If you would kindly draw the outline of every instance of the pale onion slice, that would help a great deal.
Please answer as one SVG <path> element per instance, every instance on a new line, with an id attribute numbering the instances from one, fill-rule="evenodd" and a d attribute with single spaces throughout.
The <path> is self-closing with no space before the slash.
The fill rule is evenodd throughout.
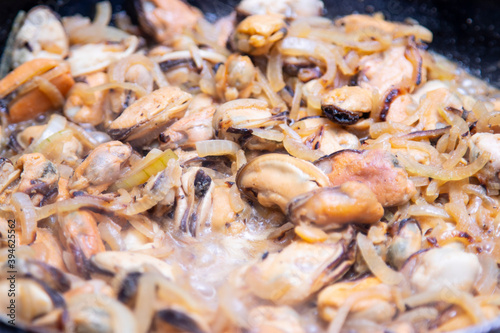
<path id="1" fill-rule="evenodd" d="M 476 129 L 478 133 L 481 132 L 486 132 L 491 133 L 492 131 L 489 127 L 488 125 L 490 117 L 489 113 L 486 107 L 483 102 L 479 101 L 478 101 L 472 106 L 472 111 L 478 120 L 476 124 Z"/>
<path id="2" fill-rule="evenodd" d="M 405 279 L 401 273 L 395 271 L 387 266 L 387 265 L 383 260 L 377 253 L 375 248 L 372 242 L 363 234 L 359 233 L 356 239 L 362 256 L 370 270 L 376 277 L 384 283 L 388 285 L 397 285 Z"/>
<path id="3" fill-rule="evenodd" d="M 212 156 L 235 155 L 238 151 L 240 149 L 239 145 L 232 141 L 226 140 L 205 140 L 196 142 L 196 148 L 197 152 L 200 157 Z"/>
<path id="4" fill-rule="evenodd" d="M 53 108 L 59 108 L 63 106 L 65 101 L 64 97 L 57 87 L 52 83 L 48 80 L 40 76 L 36 76 L 38 77 L 33 78 L 33 82 L 37 84 L 40 91 L 49 99 L 52 104 Z"/>
<path id="5" fill-rule="evenodd" d="M 283 130 L 285 134 L 283 141 L 283 145 L 289 154 L 295 157 L 312 162 L 317 160 L 326 154 L 318 150 L 314 150 L 306 146 L 302 141 L 301 137 L 287 125 L 281 124 L 280 126 Z"/>
<path id="6" fill-rule="evenodd" d="M 182 59 L 191 59 L 191 54 L 189 50 L 180 51 L 170 52 L 158 57 L 151 57 L 152 60 L 158 63 L 160 63 L 171 60 Z M 199 50 L 199 54 L 202 58 L 211 62 L 215 64 L 221 62 L 225 62 L 227 58 L 226 56 L 213 51 L 207 50 Z"/>
<path id="7" fill-rule="evenodd" d="M 43 141 L 58 132 L 64 130 L 67 124 L 67 119 L 60 115 L 55 114 L 51 116 L 51 117 L 45 129 L 37 140 L 35 141 L 26 149 L 25 154 L 33 152 Z"/>
<path id="8" fill-rule="evenodd" d="M 439 313 L 436 308 L 430 307 L 422 307 L 407 311 L 398 317 L 398 321 L 399 320 L 406 322 L 410 322 L 413 323 L 418 321 L 427 320 L 432 320 L 436 319 L 439 315 Z"/>
<path id="9" fill-rule="evenodd" d="M 29 196 L 25 193 L 21 192 L 12 193 L 11 202 L 15 209 L 17 218 L 20 223 L 22 232 L 20 239 L 22 245 L 28 245 L 32 243 L 35 239 L 36 234 L 37 230 L 37 216 L 34 205 L 31 201 Z"/>
<path id="10" fill-rule="evenodd" d="M 404 301 L 407 306 L 415 307 L 440 301 L 444 301 L 450 304 L 454 304 L 462 308 L 467 315 L 468 315 L 474 324 L 485 320 L 483 313 L 479 304 L 471 294 L 458 289 L 449 285 L 440 290 L 432 290 L 413 295 L 405 299 Z"/>
<path id="11" fill-rule="evenodd" d="M 121 227 L 108 218 L 109 219 L 99 222 L 98 226 L 99 232 L 103 241 L 104 241 L 108 244 L 112 251 L 120 251 L 124 249 L 123 242 L 120 232 L 121 231 Z"/>
<path id="12" fill-rule="evenodd" d="M 358 302 L 364 300 L 375 298 L 390 298 L 390 290 L 384 286 L 376 286 L 364 291 L 357 292 L 348 297 L 339 309 L 333 321 L 330 322 L 327 332 L 330 333 L 340 333 L 350 311 L 353 305 Z"/>
<path id="13" fill-rule="evenodd" d="M 444 209 L 433 205 L 425 204 L 423 205 L 411 205 L 408 210 L 408 215 L 413 216 L 422 216 L 437 217 L 441 218 L 450 219 L 451 217 Z"/>
<path id="14" fill-rule="evenodd" d="M 266 72 L 269 83 L 273 91 L 277 92 L 283 89 L 286 85 L 283 78 L 283 71 L 282 69 L 283 65 L 283 61 L 281 53 L 279 51 L 279 46 L 277 45 L 272 49 L 269 60 L 267 66 L 267 72 Z"/>
<path id="15" fill-rule="evenodd" d="M 41 220 L 50 216 L 57 213 L 65 213 L 80 210 L 78 209 L 89 207 L 100 209 L 104 211 L 116 211 L 120 210 L 124 208 L 124 204 L 118 204 L 114 202 L 109 202 L 103 199 L 98 197 L 86 196 L 77 196 L 69 199 L 58 201 L 54 203 L 40 207 L 41 208 L 36 208 L 36 219 Z"/>
<path id="16" fill-rule="evenodd" d="M 282 142 L 284 138 L 284 137 L 283 133 L 277 130 L 269 129 L 254 128 L 253 130 L 252 128 L 252 134 L 263 139 L 271 141 Z"/>
<path id="17" fill-rule="evenodd" d="M 110 187 L 110 191 L 115 191 L 120 188 L 129 189 L 136 186 L 144 183 L 152 176 L 163 170 L 167 167 L 169 160 L 173 158 L 178 159 L 177 155 L 173 151 L 168 149 L 144 165 L 139 168 L 132 168 L 128 173 L 124 175 L 122 179 L 117 181 Z"/>
<path id="18" fill-rule="evenodd" d="M 67 141 L 74 135 L 71 129 L 66 129 L 55 133 L 44 140 L 36 147 L 34 148 L 33 152 L 37 153 L 41 153 L 46 157 L 52 154 L 56 150 L 60 149 L 62 144 Z M 57 151 L 60 155 L 61 150 Z"/>
<path id="19" fill-rule="evenodd" d="M 447 181 L 456 180 L 460 180 L 471 177 L 483 168 L 489 160 L 490 154 L 486 152 L 484 152 L 473 162 L 466 166 L 462 167 L 456 167 L 450 170 L 446 170 L 441 167 L 420 164 L 411 158 L 407 157 L 402 154 L 397 155 L 399 161 L 405 168 L 409 172 L 416 175 L 429 177 L 434 179 Z"/>
<path id="20" fill-rule="evenodd" d="M 104 141 L 100 141 L 95 138 L 92 134 L 91 132 L 88 132 L 81 127 L 71 122 L 68 122 L 67 127 L 73 131 L 73 133 L 78 140 L 84 145 L 91 149 L 93 149 L 99 145 L 101 143 L 107 142 L 111 140 L 108 136 L 106 138 L 107 134 L 100 132 L 105 135 L 106 135 Z M 94 134 L 96 133 L 95 131 Z"/>

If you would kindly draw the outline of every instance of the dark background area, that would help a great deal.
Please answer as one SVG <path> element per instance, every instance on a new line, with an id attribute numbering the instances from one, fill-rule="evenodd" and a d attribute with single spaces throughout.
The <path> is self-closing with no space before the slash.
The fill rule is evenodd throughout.
<path id="1" fill-rule="evenodd" d="M 370 13 L 381 11 L 387 19 L 401 21 L 409 17 L 415 19 L 434 33 L 434 41 L 430 44 L 431 49 L 459 62 L 472 73 L 487 80 L 496 86 L 500 88 L 500 1 L 496 0 L 324 0 L 326 12 L 326 16 L 333 18 L 355 12 L 362 13 Z M 94 11 L 94 4 L 99 0 L 1 0 L 3 5 L 0 14 L 0 50 L 2 50 L 15 14 L 21 9 L 26 10 L 37 4 L 47 4 L 64 16 L 79 13 L 92 16 Z M 202 9 L 210 20 L 229 13 L 240 0 L 189 0 L 190 3 Z M 115 11 L 126 9 L 129 13 L 133 12 L 130 0 L 111 0 Z"/>

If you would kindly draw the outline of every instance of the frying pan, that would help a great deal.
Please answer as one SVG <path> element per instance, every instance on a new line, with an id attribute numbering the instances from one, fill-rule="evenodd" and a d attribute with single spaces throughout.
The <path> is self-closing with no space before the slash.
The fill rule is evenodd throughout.
<path id="1" fill-rule="evenodd" d="M 500 88 L 500 25 L 498 21 L 500 13 L 500 1 L 496 0 L 322 0 L 325 4 L 325 15 L 332 18 L 356 12 L 370 14 L 376 12 L 382 12 L 388 20 L 403 21 L 409 17 L 415 19 L 422 25 L 430 29 L 434 35 L 434 41 L 429 45 L 430 49 L 458 62 L 473 74 Z M 13 19 L 19 10 L 28 10 L 35 5 L 44 4 L 49 6 L 63 16 L 79 13 L 85 16 L 93 16 L 95 5 L 99 0 L 0 0 L 2 7 L 0 14 L 0 46 L 2 53 Z M 208 20 L 212 21 L 231 12 L 239 0 L 188 0 L 188 2 L 200 8 L 205 14 Z M 500 333 L 500 317 L 493 322 L 455 332 L 466 333 L 480 333 L 485 332 Z M 135 15 L 132 0 L 111 0 L 114 11 L 126 10 L 134 19 Z M 0 323 L 0 332 L 25 332 Z"/>

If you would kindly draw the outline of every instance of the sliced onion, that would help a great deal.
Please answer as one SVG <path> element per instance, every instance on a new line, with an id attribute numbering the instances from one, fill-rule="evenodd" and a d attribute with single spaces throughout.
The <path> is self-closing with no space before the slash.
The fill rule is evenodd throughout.
<path id="1" fill-rule="evenodd" d="M 255 128 L 253 129 L 252 130 L 252 134 L 256 136 L 266 140 L 278 142 L 282 142 L 284 138 L 284 134 L 278 130 L 268 129 Z"/>
<path id="2" fill-rule="evenodd" d="M 396 138 L 391 138 L 390 141 L 392 148 L 401 148 L 412 149 L 416 150 L 421 151 L 429 155 L 430 159 L 434 163 L 438 163 L 442 158 L 437 150 L 431 144 L 424 142 L 418 142 L 408 140 L 404 140 Z"/>
<path id="3" fill-rule="evenodd" d="M 160 63 L 171 60 L 182 59 L 190 59 L 191 55 L 190 51 L 182 51 L 170 52 L 158 57 L 151 57 L 152 60 L 158 63 Z M 202 58 L 209 61 L 214 64 L 222 62 L 225 63 L 227 59 L 227 56 L 208 50 L 199 50 L 199 53 Z"/>
<path id="4" fill-rule="evenodd" d="M 371 125 L 369 130 L 370 137 L 375 139 L 382 135 L 387 133 L 389 134 L 408 133 L 412 131 L 412 127 L 397 122 L 387 121 L 385 122 L 378 122 Z"/>
<path id="5" fill-rule="evenodd" d="M 299 56 L 314 57 L 323 60 L 326 66 L 326 71 L 321 78 L 321 82 L 323 86 L 328 86 L 332 83 L 336 75 L 337 67 L 333 53 L 333 46 L 322 43 L 314 40 L 294 37 L 286 37 L 282 42 L 280 49 L 283 54 L 293 56 Z"/>
<path id="6" fill-rule="evenodd" d="M 81 127 L 71 122 L 68 122 L 67 125 L 68 128 L 73 131 L 73 133 L 78 140 L 83 144 L 88 147 L 88 148 L 93 149 L 99 145 L 101 143 L 107 142 L 111 140 L 101 141 L 95 139 L 91 132 L 88 132 Z M 94 132 L 94 134 L 99 133 L 101 132 Z"/>
<path id="7" fill-rule="evenodd" d="M 270 103 L 273 108 L 280 108 L 277 110 L 282 111 L 286 109 L 286 105 L 284 102 L 278 95 L 270 86 L 268 81 L 265 76 L 261 71 L 261 70 L 257 68 L 257 80 L 264 92 L 268 98 Z"/>
<path id="8" fill-rule="evenodd" d="M 297 80 L 295 85 L 294 94 L 290 111 L 290 119 L 296 120 L 299 119 L 299 114 L 302 98 L 302 89 L 303 85 L 301 81 Z"/>
<path id="9" fill-rule="evenodd" d="M 85 196 L 76 197 L 64 200 L 58 201 L 52 204 L 46 205 L 36 209 L 36 219 L 41 220 L 46 218 L 54 214 L 59 213 L 65 213 L 80 210 L 78 209 L 90 207 L 104 210 L 105 211 L 116 211 L 124 208 L 121 204 L 110 203 L 103 199 L 97 197 Z"/>
<path id="10" fill-rule="evenodd" d="M 472 106 L 472 111 L 478 120 L 476 124 L 476 131 L 479 132 L 492 132 L 488 125 L 490 117 L 489 118 L 489 113 L 486 107 L 483 102 L 479 101 L 478 101 Z"/>
<path id="11" fill-rule="evenodd" d="M 58 132 L 64 130 L 67 124 L 67 119 L 60 115 L 55 114 L 51 116 L 51 117 L 45 129 L 37 140 L 32 143 L 27 149 L 25 153 L 33 152 L 40 144 L 42 142 L 46 139 Z"/>
<path id="12" fill-rule="evenodd" d="M 497 201 L 487 194 L 487 192 L 484 187 L 480 185 L 466 184 L 462 186 L 462 190 L 466 193 L 468 194 L 472 194 L 482 199 L 485 203 L 491 207 L 495 207 L 499 204 L 498 203 Z"/>
<path id="13" fill-rule="evenodd" d="M 33 152 L 37 153 L 41 153 L 47 156 L 55 149 L 62 148 L 57 144 L 62 141 L 66 141 L 73 136 L 73 132 L 70 129 L 66 129 L 55 133 L 44 140 L 36 147 L 34 148 Z"/>
<path id="14" fill-rule="evenodd" d="M 239 145 L 232 141 L 226 140 L 205 140 L 196 142 L 196 149 L 199 157 L 213 156 L 234 155 L 237 153 L 240 148 Z"/>
<path id="15" fill-rule="evenodd" d="M 391 269 L 387 265 L 378 254 L 372 242 L 363 234 L 359 233 L 356 239 L 357 239 L 358 247 L 367 265 L 372 273 L 380 280 L 384 283 L 388 285 L 396 285 L 402 282 L 404 278 L 402 274 Z"/>
<path id="16" fill-rule="evenodd" d="M 420 177 L 416 176 L 418 177 L 409 177 L 409 178 L 416 187 L 428 186 L 430 182 L 428 177 Z"/>
<path id="17" fill-rule="evenodd" d="M 150 239 L 153 239 L 155 236 L 155 231 L 153 230 L 153 226 L 150 220 L 146 218 L 147 217 L 141 215 L 137 215 L 129 219 L 128 220 L 129 223 L 138 231 L 145 236 Z"/>
<path id="18" fill-rule="evenodd" d="M 128 216 L 135 216 L 138 214 L 145 212 L 150 209 L 157 205 L 161 198 L 160 198 L 153 196 L 146 195 L 141 198 L 128 204 L 126 208 L 123 213 Z"/>
<path id="19" fill-rule="evenodd" d="M 408 311 L 399 316 L 397 319 L 401 321 L 408 322 L 412 323 L 424 320 L 432 320 L 436 319 L 439 315 L 439 313 L 436 308 L 430 307 L 419 307 L 421 308 L 414 309 L 410 311 Z"/>
<path id="20" fill-rule="evenodd" d="M 488 163 L 490 154 L 484 151 L 475 161 L 464 167 L 456 167 L 450 170 L 446 170 L 440 167 L 420 164 L 411 158 L 407 157 L 402 154 L 397 154 L 398 160 L 406 169 L 409 172 L 416 175 L 430 177 L 434 179 L 448 181 L 465 179 L 471 177 L 483 168 Z"/>
<path id="21" fill-rule="evenodd" d="M 103 39 L 106 35 L 106 28 L 109 23 L 111 19 L 112 10 L 111 5 L 108 1 L 104 1 L 96 4 L 96 14 L 94 20 L 92 24 L 83 26 L 75 27 L 69 30 L 68 33 L 71 43 L 74 44 L 97 43 L 103 41 Z"/>
<path id="22" fill-rule="evenodd" d="M 408 210 L 408 215 L 413 216 L 426 216 L 443 218 L 448 219 L 452 217 L 447 213 L 445 209 L 438 207 L 434 205 L 425 204 L 423 205 L 411 205 Z"/>
<path id="23" fill-rule="evenodd" d="M 490 256 L 486 254 L 479 254 L 478 258 L 482 268 L 480 275 L 475 283 L 475 290 L 481 295 L 491 295 L 495 291 L 499 274 L 499 269 L 497 265 L 496 260 Z"/>
<path id="24" fill-rule="evenodd" d="M 146 333 L 151 323 L 151 320 L 154 314 L 154 305 L 156 302 L 156 291 L 157 285 L 156 281 L 157 279 L 155 275 L 149 274 L 144 274 L 140 277 L 137 292 L 136 302 L 134 312 L 134 316 L 138 325 L 137 328 L 137 333 Z"/>
<path id="25" fill-rule="evenodd" d="M 404 300 L 405 304 L 410 307 L 416 307 L 427 304 L 442 301 L 452 304 L 458 305 L 460 307 L 468 314 L 474 323 L 477 323 L 485 319 L 481 309 L 481 308 L 472 295 L 466 292 L 464 292 L 451 286 L 448 286 L 443 289 L 437 290 L 432 290 L 413 295 Z"/>
<path id="26" fill-rule="evenodd" d="M 196 67 L 198 68 L 202 68 L 203 66 L 203 60 L 200 53 L 200 49 L 198 48 L 196 44 L 190 44 L 189 47 L 189 51 L 194 62 Z"/>
<path id="27" fill-rule="evenodd" d="M 98 226 L 99 232 L 103 241 L 105 241 L 113 251 L 119 251 L 123 249 L 123 243 L 120 232 L 121 231 L 121 227 L 106 216 L 106 220 L 100 222 Z"/>
<path id="28" fill-rule="evenodd" d="M 39 77 L 50 82 L 51 81 L 59 76 L 68 74 L 70 71 L 70 65 L 66 62 L 60 62 L 57 66 L 38 76 Z M 36 80 L 35 78 L 21 86 L 17 92 L 17 96 L 23 95 L 34 89 L 38 88 L 40 81 Z"/>
<path id="29" fill-rule="evenodd" d="M 122 179 L 116 182 L 110 187 L 110 191 L 115 191 L 120 188 L 129 189 L 141 184 L 145 183 L 150 177 L 155 175 L 166 168 L 169 160 L 173 158 L 178 159 L 177 155 L 173 151 L 168 149 L 144 165 L 142 165 L 138 168 L 135 167 L 125 174 Z"/>
<path id="30" fill-rule="evenodd" d="M 21 173 L 21 171 L 20 169 L 16 169 L 16 170 L 8 175 L 3 181 L 0 185 L 0 192 L 1 194 L 4 190 L 6 188 L 15 180 L 18 178 Z"/>
<path id="31" fill-rule="evenodd" d="M 243 165 L 247 163 L 247 159 L 245 153 L 246 152 L 242 149 L 239 149 L 235 156 L 236 156 L 236 167 L 238 171 Z"/>
<path id="32" fill-rule="evenodd" d="M 84 93 L 89 95 L 90 96 L 94 96 L 94 93 L 98 91 L 113 89 L 119 88 L 120 89 L 133 91 L 137 96 L 137 98 L 140 98 L 146 95 L 147 95 L 147 91 L 142 87 L 137 84 L 128 82 L 109 82 L 111 83 L 107 83 L 96 86 L 86 89 Z M 90 97 L 86 97 L 84 98 L 88 98 Z"/>
<path id="33" fill-rule="evenodd" d="M 361 292 L 354 293 L 353 295 L 349 296 L 338 310 L 333 321 L 329 324 L 327 332 L 330 333 L 340 333 L 346 319 L 353 305 L 359 301 L 373 298 L 390 299 L 390 290 L 386 286 L 380 285 L 381 286 L 376 286 Z"/>
<path id="34" fill-rule="evenodd" d="M 468 148 L 465 140 L 461 140 L 457 147 L 456 148 L 450 155 L 448 159 L 443 164 L 443 168 L 448 170 L 454 168 L 461 160 L 467 151 Z"/>
<path id="35" fill-rule="evenodd" d="M 283 78 L 283 60 L 280 52 L 279 51 L 279 43 L 272 49 L 268 62 L 267 67 L 267 76 L 270 85 L 273 91 L 277 92 L 283 89 L 286 85 Z"/>
<path id="36" fill-rule="evenodd" d="M 37 84 L 40 91 L 49 99 L 52 104 L 53 108 L 59 108 L 63 106 L 65 100 L 63 96 L 57 87 L 48 80 L 40 76 L 38 76 L 33 79 L 33 82 Z"/>
<path id="37" fill-rule="evenodd" d="M 229 195 L 229 202 L 231 206 L 232 211 L 238 214 L 245 208 L 245 204 L 241 198 L 241 193 L 236 185 L 234 185 L 230 188 Z"/>
<path id="38" fill-rule="evenodd" d="M 21 230 L 22 232 L 20 240 L 22 245 L 28 245 L 35 241 L 35 238 L 37 230 L 37 216 L 34 205 L 31 201 L 30 197 L 25 193 L 21 192 L 14 192 L 11 197 L 11 203 L 14 207 L 16 211 L 16 215 L 21 225 Z"/>
<path id="39" fill-rule="evenodd" d="M 302 141 L 301 137 L 287 125 L 281 123 L 280 127 L 284 130 L 285 134 L 283 141 L 283 145 L 289 154 L 295 157 L 312 162 L 317 160 L 326 154 L 318 150 L 314 150 L 306 146 Z"/>
<path id="40" fill-rule="evenodd" d="M 170 85 L 163 72 L 162 72 L 160 67 L 158 63 L 155 62 L 153 68 L 152 74 L 155 81 L 159 88 L 165 87 Z"/>

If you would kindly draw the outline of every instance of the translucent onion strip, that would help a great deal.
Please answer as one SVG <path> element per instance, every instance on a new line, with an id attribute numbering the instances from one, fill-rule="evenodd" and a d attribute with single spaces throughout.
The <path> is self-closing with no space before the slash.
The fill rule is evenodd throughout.
<path id="1" fill-rule="evenodd" d="M 279 107 L 279 111 L 282 111 L 286 109 L 286 105 L 282 99 L 276 93 L 271 87 L 268 81 L 265 76 L 261 71 L 261 70 L 257 68 L 257 80 L 259 83 L 265 94 L 268 98 L 273 108 Z"/>
<path id="2" fill-rule="evenodd" d="M 65 129 L 68 122 L 66 118 L 60 115 L 55 114 L 51 116 L 51 117 L 45 129 L 37 140 L 31 143 L 25 151 L 25 154 L 33 152 L 42 142 L 51 136 Z"/>
<path id="3" fill-rule="evenodd" d="M 290 119 L 296 120 L 299 119 L 299 114 L 302 98 L 302 89 L 303 85 L 301 81 L 299 80 L 298 79 L 295 85 L 294 94 L 292 102 L 292 104 L 290 112 Z"/>
<path id="4" fill-rule="evenodd" d="M 456 148 L 450 155 L 448 159 L 443 164 L 443 168 L 448 170 L 451 169 L 457 165 L 461 160 L 467 151 L 468 148 L 465 140 L 461 140 L 457 147 Z"/>
<path id="5" fill-rule="evenodd" d="M 57 87 L 48 80 L 42 77 L 38 76 L 33 79 L 33 82 L 37 84 L 40 91 L 49 99 L 51 103 L 54 108 L 59 108 L 63 106 L 65 100 L 63 96 Z"/>
<path id="6" fill-rule="evenodd" d="M 65 129 L 54 134 L 42 141 L 38 146 L 34 148 L 34 153 L 41 153 L 47 157 L 50 158 L 55 151 L 55 156 L 61 155 L 62 145 L 63 147 L 64 143 L 69 141 L 72 136 L 73 138 L 73 132 L 69 129 Z"/>
<path id="7" fill-rule="evenodd" d="M 111 202 L 111 203 L 105 200 L 98 197 L 88 196 L 80 196 L 64 200 L 58 201 L 54 203 L 40 207 L 41 208 L 36 208 L 36 219 L 41 220 L 46 218 L 54 214 L 59 213 L 65 213 L 74 211 L 78 210 L 82 208 L 90 207 L 104 210 L 105 211 L 117 211 L 124 208 L 124 205 Z"/>
<path id="8" fill-rule="evenodd" d="M 489 119 L 490 119 L 488 110 L 487 109 L 483 102 L 479 101 L 478 101 L 472 106 L 472 111 L 478 120 L 476 124 L 476 130 L 478 133 L 481 132 L 491 132 L 491 131 L 488 125 Z"/>
<path id="9" fill-rule="evenodd" d="M 103 37 L 105 37 L 105 30 L 111 19 L 112 11 L 111 5 L 109 1 L 104 1 L 96 4 L 96 12 L 94 20 L 91 24 L 85 26 L 72 29 L 68 32 L 70 40 L 72 44 L 95 43 L 102 41 Z"/>
<path id="10" fill-rule="evenodd" d="M 294 131 L 288 126 L 284 124 L 278 126 L 280 126 L 284 132 L 285 135 L 283 141 L 283 145 L 289 154 L 295 157 L 303 159 L 312 162 L 317 160 L 325 155 L 321 150 L 314 150 L 310 148 L 302 142 L 302 138 Z"/>
<path id="11" fill-rule="evenodd" d="M 357 239 L 358 247 L 367 265 L 372 273 L 379 279 L 384 283 L 390 285 L 397 285 L 405 279 L 401 273 L 395 271 L 387 266 L 387 265 L 383 260 L 378 254 L 372 242 L 363 234 L 359 233 L 356 239 Z"/>
<path id="12" fill-rule="evenodd" d="M 308 56 L 317 58 L 323 61 L 326 66 L 326 71 L 320 79 L 323 86 L 326 86 L 331 84 L 335 78 L 337 69 L 334 53 L 333 46 L 309 39 L 293 37 L 287 37 L 282 42 L 280 49 L 283 54 L 294 56 Z"/>
<path id="13" fill-rule="evenodd" d="M 95 139 L 90 133 L 86 131 L 81 127 L 71 122 L 68 122 L 67 127 L 72 130 L 74 134 L 82 144 L 83 144 L 89 148 L 92 149 L 99 145 L 100 142 Z"/>
<path id="14" fill-rule="evenodd" d="M 35 239 L 37 228 L 37 216 L 34 205 L 31 201 L 30 197 L 25 193 L 21 192 L 14 192 L 11 197 L 11 203 L 14 207 L 16 211 L 16 216 L 21 225 L 21 235 L 20 240 L 23 245 L 28 245 L 32 243 Z"/>
<path id="15" fill-rule="evenodd" d="M 120 188 L 129 189 L 136 186 L 144 183 L 152 176 L 163 170 L 167 167 L 169 160 L 173 158 L 178 159 L 177 155 L 169 149 L 152 160 L 141 168 L 134 168 L 124 175 L 122 179 L 118 181 L 110 187 L 110 191 L 115 191 Z"/>
<path id="16" fill-rule="evenodd" d="M 226 140 L 205 140 L 196 142 L 196 149 L 199 156 L 200 157 L 213 156 L 234 155 L 237 153 L 240 148 L 239 145 L 232 141 Z"/>
<path id="17" fill-rule="evenodd" d="M 190 51 L 186 50 L 187 51 L 179 51 L 167 53 L 161 56 L 157 57 L 151 57 L 152 60 L 158 63 L 160 63 L 171 60 L 184 59 L 191 59 L 191 55 Z M 221 54 L 212 51 L 204 50 L 199 50 L 199 54 L 202 58 L 211 62 L 215 64 L 221 62 L 225 63 L 227 57 Z"/>
<path id="18" fill-rule="evenodd" d="M 282 71 L 283 64 L 283 60 L 280 52 L 278 46 L 274 46 L 272 50 L 270 56 L 267 66 L 267 72 L 266 72 L 271 88 L 276 92 L 282 90 L 286 85 L 283 78 L 283 69 Z"/>
<path id="19" fill-rule="evenodd" d="M 485 319 L 480 306 L 479 305 L 471 294 L 462 291 L 450 286 L 447 286 L 440 290 L 432 290 L 410 296 L 404 300 L 406 305 L 412 307 L 417 307 L 423 305 L 441 301 L 457 305 L 463 309 L 470 317 L 473 323 L 477 323 Z"/>
<path id="20" fill-rule="evenodd" d="M 406 169 L 409 172 L 416 175 L 430 177 L 434 179 L 448 181 L 455 180 L 459 180 L 471 177 L 483 168 L 489 160 L 490 154 L 486 152 L 484 152 L 473 162 L 466 166 L 462 167 L 457 167 L 450 170 L 446 170 L 440 167 L 420 164 L 411 158 L 407 157 L 402 154 L 397 155 L 399 161 Z"/>
<path id="21" fill-rule="evenodd" d="M 282 142 L 284 138 L 284 137 L 283 133 L 278 131 L 279 130 L 255 128 L 253 129 L 252 130 L 252 134 L 263 139 L 269 140 L 271 141 Z"/>
<path id="22" fill-rule="evenodd" d="M 147 94 L 146 90 L 142 87 L 134 83 L 124 82 L 112 82 L 88 88 L 85 93 L 92 94 L 92 97 L 95 92 L 105 90 L 114 89 L 118 88 L 131 90 L 135 92 L 138 98 L 145 96 Z"/>
<path id="23" fill-rule="evenodd" d="M 20 169 L 16 169 L 16 170 L 8 175 L 0 185 L 0 194 L 15 180 L 18 178 L 21 173 L 21 171 Z"/>
<path id="24" fill-rule="evenodd" d="M 119 251 L 123 249 L 123 243 L 120 232 L 122 228 L 118 224 L 114 223 L 109 217 L 101 216 L 100 218 L 105 220 L 99 222 L 98 228 L 102 239 L 106 242 L 113 251 Z"/>
<path id="25" fill-rule="evenodd" d="M 447 213 L 445 209 L 432 205 L 424 204 L 426 205 L 411 205 L 408 210 L 408 215 L 413 216 L 423 216 L 438 217 L 448 219 L 452 217 Z"/>
<path id="26" fill-rule="evenodd" d="M 377 298 L 388 299 L 390 298 L 390 290 L 389 290 L 383 286 L 378 286 L 367 290 L 356 293 L 348 297 L 339 309 L 334 319 L 330 324 L 328 328 L 328 333 L 340 333 L 347 317 L 353 305 L 361 300 L 365 300 L 373 298 Z"/>
<path id="27" fill-rule="evenodd" d="M 398 317 L 398 320 L 406 322 L 410 322 L 413 323 L 418 321 L 427 320 L 432 320 L 436 319 L 439 315 L 439 313 L 436 308 L 430 307 L 423 307 L 408 311 L 404 313 Z"/>

